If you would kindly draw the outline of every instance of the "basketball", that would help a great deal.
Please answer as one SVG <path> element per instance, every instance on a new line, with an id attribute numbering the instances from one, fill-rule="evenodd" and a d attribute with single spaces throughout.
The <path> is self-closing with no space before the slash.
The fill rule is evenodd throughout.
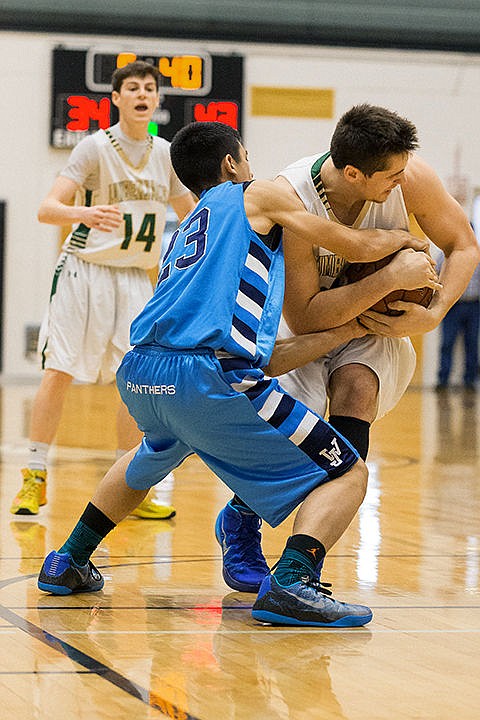
<path id="1" fill-rule="evenodd" d="M 387 295 L 381 300 L 374 304 L 370 309 L 380 313 L 392 316 L 397 316 L 402 315 L 404 311 L 395 310 L 388 307 L 388 304 L 394 301 L 401 300 L 407 302 L 412 302 L 428 308 L 434 293 L 434 289 L 427 287 L 411 290 L 405 290 L 401 289 L 393 291 Z M 387 265 L 394 256 L 393 254 L 375 261 L 362 263 L 358 262 L 352 263 L 347 266 L 338 277 L 334 284 L 335 286 L 339 286 L 355 282 L 364 278 Z"/>

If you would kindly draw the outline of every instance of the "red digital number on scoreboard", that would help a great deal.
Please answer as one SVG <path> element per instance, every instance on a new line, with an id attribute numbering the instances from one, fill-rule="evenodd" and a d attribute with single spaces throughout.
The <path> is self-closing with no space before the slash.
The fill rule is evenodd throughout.
<path id="1" fill-rule="evenodd" d="M 237 103 L 230 101 L 219 101 L 217 102 L 210 102 L 206 105 L 197 102 L 194 106 L 194 121 L 214 121 L 226 124 L 238 130 L 238 107 Z"/>
<path id="2" fill-rule="evenodd" d="M 70 108 L 67 114 L 69 120 L 66 125 L 67 130 L 76 132 L 89 131 L 91 122 L 98 122 L 98 128 L 104 129 L 110 126 L 111 118 L 111 102 L 109 98 L 103 98 L 98 101 L 83 95 L 72 95 L 67 98 L 67 103 Z"/>

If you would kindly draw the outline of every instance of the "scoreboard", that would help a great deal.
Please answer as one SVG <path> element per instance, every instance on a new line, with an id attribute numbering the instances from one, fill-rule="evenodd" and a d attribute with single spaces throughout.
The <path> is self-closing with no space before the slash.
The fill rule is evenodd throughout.
<path id="1" fill-rule="evenodd" d="M 242 131 L 243 77 L 243 57 L 236 54 L 224 55 L 201 52 L 170 52 L 160 42 L 157 49 L 127 48 L 108 49 L 97 47 L 86 49 L 74 49 L 61 46 L 53 49 L 50 145 L 55 148 L 71 148 L 87 135 L 116 123 L 118 119 L 118 111 L 111 101 L 111 76 L 115 69 L 135 60 L 144 60 L 156 66 L 160 74 L 160 104 L 149 126 L 149 132 L 170 140 L 181 127 L 193 121 L 220 121 Z"/>

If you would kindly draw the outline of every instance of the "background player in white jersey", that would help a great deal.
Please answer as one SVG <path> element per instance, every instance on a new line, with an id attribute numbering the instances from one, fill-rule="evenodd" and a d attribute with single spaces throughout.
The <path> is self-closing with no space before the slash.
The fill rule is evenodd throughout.
<path id="1" fill-rule="evenodd" d="M 85 383 L 112 382 L 121 359 L 129 347 L 129 327 L 132 320 L 152 294 L 152 284 L 147 270 L 158 267 L 167 208 L 170 203 L 180 220 L 194 207 L 193 196 L 179 181 L 171 165 L 168 141 L 148 134 L 148 125 L 159 102 L 159 74 L 155 66 L 137 61 L 115 71 L 112 77 L 112 101 L 119 111 L 119 122 L 84 139 L 75 147 L 66 166 L 55 181 L 38 212 L 40 222 L 73 227 L 63 246 L 54 275 L 49 306 L 42 325 L 39 342 L 44 374 L 33 404 L 29 437 L 30 443 L 22 486 L 11 507 L 12 514 L 37 514 L 40 506 L 46 504 L 46 467 L 48 450 L 56 434 L 67 389 L 74 378 Z M 138 444 L 140 433 L 122 402 L 117 417 L 118 455 Z M 148 498 L 135 512 L 141 517 L 160 519 L 173 516 L 174 509 Z"/>
<path id="2" fill-rule="evenodd" d="M 446 254 L 440 277 L 442 288 L 437 291 L 428 309 L 412 303 L 396 302 L 390 306 L 404 312 L 402 316 L 392 317 L 369 311 L 370 307 L 392 290 L 392 272 L 396 289 L 402 287 L 405 257 L 400 254 L 386 267 L 358 282 L 340 287 L 332 286 L 347 263 L 346 259 L 319 246 L 312 251 L 293 239 L 285 243 L 286 280 L 284 314 L 280 329 L 280 337 L 332 328 L 358 316 L 372 334 L 351 341 L 280 378 L 281 385 L 324 417 L 329 408 L 329 422 L 351 442 L 364 460 L 368 455 L 370 424 L 391 410 L 405 392 L 415 368 L 415 354 L 408 336 L 427 332 L 436 327 L 464 290 L 479 260 L 479 251 L 471 226 L 460 205 L 447 193 L 436 173 L 413 152 L 418 145 L 416 128 L 410 121 L 385 108 L 363 104 L 352 108 L 341 117 L 332 136 L 330 151 L 301 159 L 281 172 L 275 183 L 301 199 L 307 210 L 340 225 L 356 228 L 409 228 L 409 216 L 413 216 L 426 236 Z M 224 577 L 228 585 L 238 590 L 255 591 L 268 568 L 260 548 L 260 521 L 239 498 L 234 498 L 218 516 L 215 532 L 224 552 Z"/>

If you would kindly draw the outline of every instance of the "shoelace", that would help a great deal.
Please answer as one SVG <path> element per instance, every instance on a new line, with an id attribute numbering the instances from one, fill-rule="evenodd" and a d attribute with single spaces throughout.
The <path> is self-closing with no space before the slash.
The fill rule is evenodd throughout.
<path id="1" fill-rule="evenodd" d="M 251 543 L 252 535 L 258 536 L 260 533 L 259 529 L 260 527 L 259 517 L 258 519 L 255 515 L 250 516 L 248 515 L 243 515 L 241 525 L 235 530 L 233 532 L 241 542 L 247 542 L 249 546 Z"/>
<path id="2" fill-rule="evenodd" d="M 333 583 L 323 582 L 316 578 L 307 575 L 300 578 L 303 583 L 312 588 L 316 591 L 328 596 L 332 596 L 332 590 L 330 590 Z"/>
<path id="3" fill-rule="evenodd" d="M 308 575 L 300 576 L 300 581 L 309 587 L 327 596 L 331 596 L 333 592 L 330 588 L 332 587 L 332 583 L 323 582 L 317 577 Z M 270 571 L 271 575 L 273 575 L 274 571 L 280 561 L 278 560 L 272 567 Z"/>
<path id="4" fill-rule="evenodd" d="M 260 547 L 260 533 L 259 529 L 261 525 L 260 519 L 255 515 L 250 516 L 246 514 L 242 514 L 242 522 L 239 528 L 234 533 L 240 543 L 242 554 L 249 556 L 249 564 L 256 563 L 263 568 L 265 563 Z M 252 535 L 255 535 L 255 542 L 252 542 Z"/>

